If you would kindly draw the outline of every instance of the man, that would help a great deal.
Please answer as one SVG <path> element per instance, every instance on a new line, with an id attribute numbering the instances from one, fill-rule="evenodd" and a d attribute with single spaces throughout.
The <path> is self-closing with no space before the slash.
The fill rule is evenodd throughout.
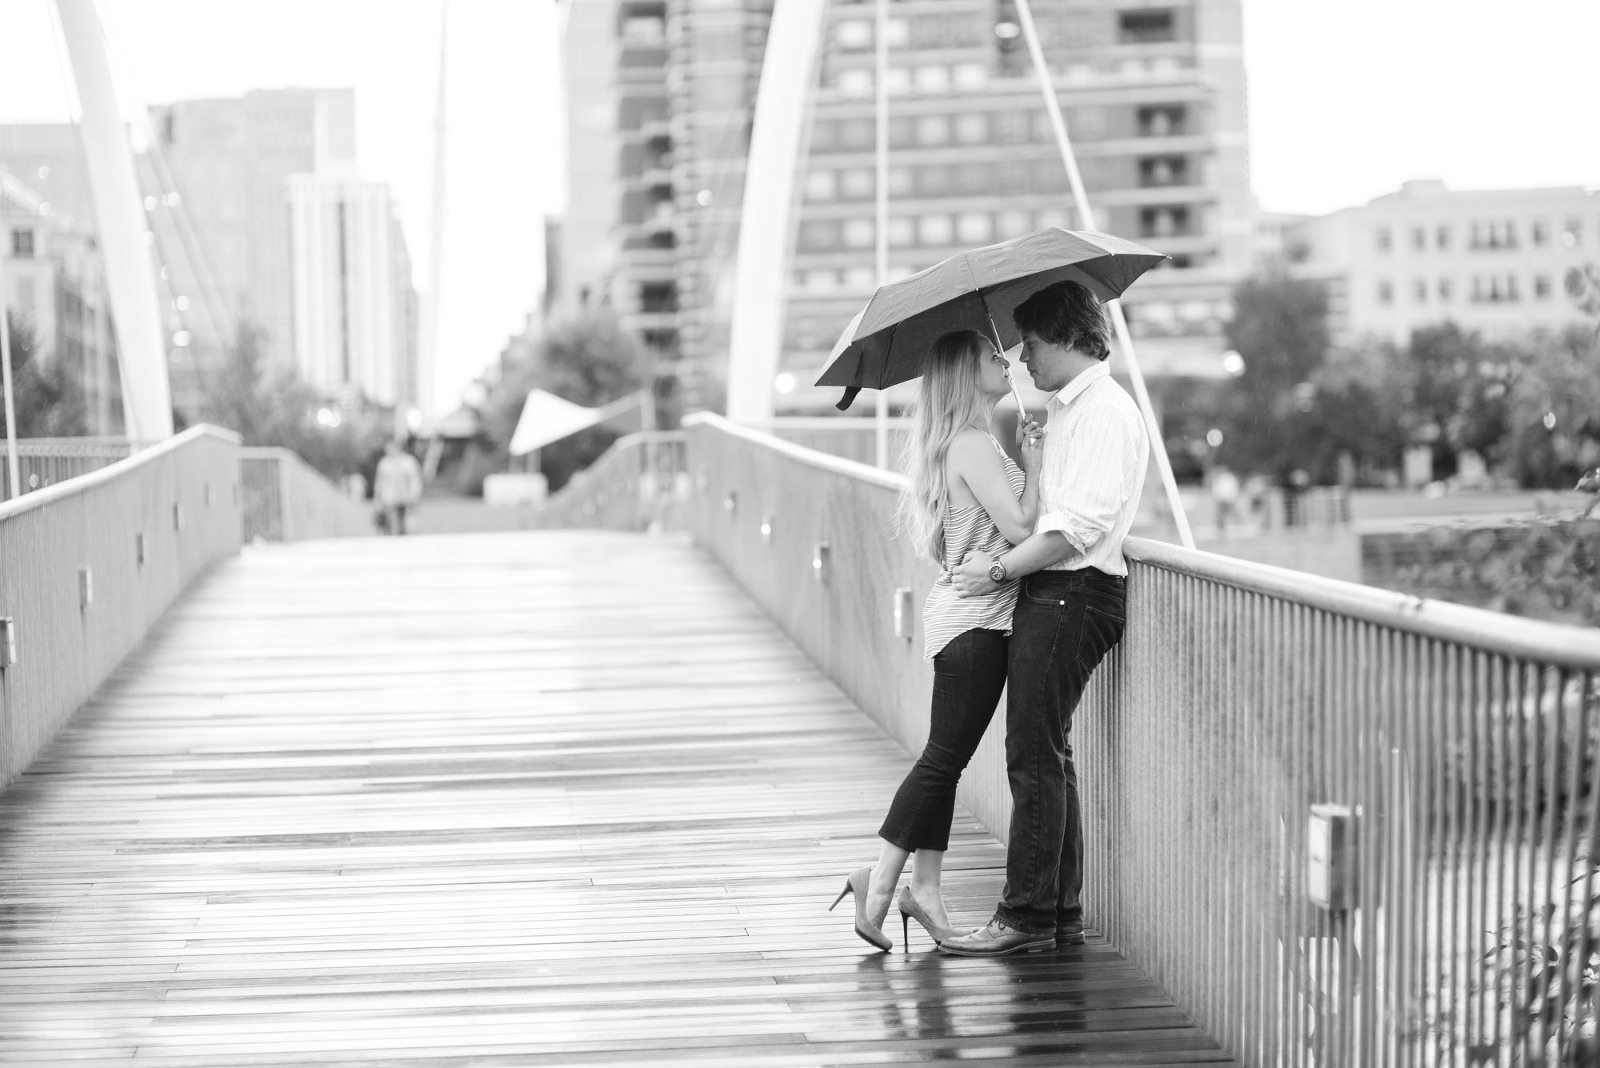
<path id="1" fill-rule="evenodd" d="M 982 595 L 1008 580 L 1022 579 L 1007 657 L 1006 758 L 1013 801 L 1004 895 L 989 925 L 942 943 L 942 950 L 964 956 L 993 956 L 1083 942 L 1081 822 L 1076 772 L 1068 738 L 1072 714 L 1095 667 L 1120 638 L 1124 627 L 1124 586 L 1127 568 L 1121 547 L 1135 516 L 1150 449 L 1137 405 L 1109 375 L 1106 319 L 1096 297 L 1076 282 L 1059 282 L 1036 293 L 1016 309 L 1013 320 L 1024 338 L 1021 359 L 1038 387 L 1054 394 L 1048 403 L 1040 484 L 1040 516 L 1032 537 L 995 559 L 972 553 L 952 578 L 962 596 Z"/>
<path id="2" fill-rule="evenodd" d="M 386 442 L 384 457 L 379 462 L 375 476 L 375 496 L 386 519 L 389 533 L 399 536 L 405 535 L 407 511 L 420 501 L 423 489 L 423 478 L 420 466 L 414 456 L 402 449 L 397 439 Z"/>

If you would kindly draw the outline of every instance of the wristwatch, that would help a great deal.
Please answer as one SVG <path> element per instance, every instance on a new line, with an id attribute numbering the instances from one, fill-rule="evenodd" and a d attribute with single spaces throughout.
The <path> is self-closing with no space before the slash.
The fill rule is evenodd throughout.
<path id="1" fill-rule="evenodd" d="M 991 564 L 988 572 L 991 579 L 997 583 L 1004 583 L 1008 578 L 1007 570 L 1001 560 L 997 558 Z"/>

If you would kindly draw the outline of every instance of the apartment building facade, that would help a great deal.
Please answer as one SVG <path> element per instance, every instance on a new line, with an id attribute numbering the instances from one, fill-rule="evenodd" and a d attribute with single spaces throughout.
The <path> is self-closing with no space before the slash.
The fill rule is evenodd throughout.
<path id="1" fill-rule="evenodd" d="M 1358 206 L 1300 222 L 1284 232 L 1285 252 L 1299 274 L 1320 280 L 1329 288 L 1333 333 L 1344 343 L 1375 336 L 1403 343 L 1416 328 L 1447 321 L 1493 336 L 1506 336 L 1537 329 L 1557 329 L 1586 317 L 1568 292 L 1568 273 L 1600 263 L 1600 192 L 1577 187 L 1516 190 L 1451 190 L 1440 180 L 1406 182 L 1401 189 Z"/>

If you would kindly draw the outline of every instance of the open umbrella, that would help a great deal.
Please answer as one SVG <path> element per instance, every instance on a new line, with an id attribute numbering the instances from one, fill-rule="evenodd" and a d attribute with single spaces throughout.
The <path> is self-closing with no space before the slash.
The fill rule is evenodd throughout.
<path id="1" fill-rule="evenodd" d="M 838 408 L 847 409 L 861 388 L 883 389 L 919 376 L 925 355 L 940 336 L 954 330 L 973 329 L 993 337 L 1004 350 L 1021 341 L 1010 316 L 1015 308 L 1038 290 L 1062 280 L 1079 281 L 1103 301 L 1119 297 L 1134 280 L 1167 256 L 1136 243 L 1104 233 L 1047 228 L 1003 243 L 963 252 L 902 280 L 881 286 L 842 334 L 817 385 L 846 387 Z"/>

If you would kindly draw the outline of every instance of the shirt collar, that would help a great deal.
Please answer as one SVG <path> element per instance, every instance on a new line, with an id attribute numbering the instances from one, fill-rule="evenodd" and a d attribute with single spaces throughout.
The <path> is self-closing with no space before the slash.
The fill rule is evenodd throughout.
<path id="1" fill-rule="evenodd" d="M 1110 376 L 1109 361 L 1100 361 L 1095 365 L 1083 371 L 1051 397 L 1050 404 L 1064 407 L 1088 389 L 1095 382 Z"/>

